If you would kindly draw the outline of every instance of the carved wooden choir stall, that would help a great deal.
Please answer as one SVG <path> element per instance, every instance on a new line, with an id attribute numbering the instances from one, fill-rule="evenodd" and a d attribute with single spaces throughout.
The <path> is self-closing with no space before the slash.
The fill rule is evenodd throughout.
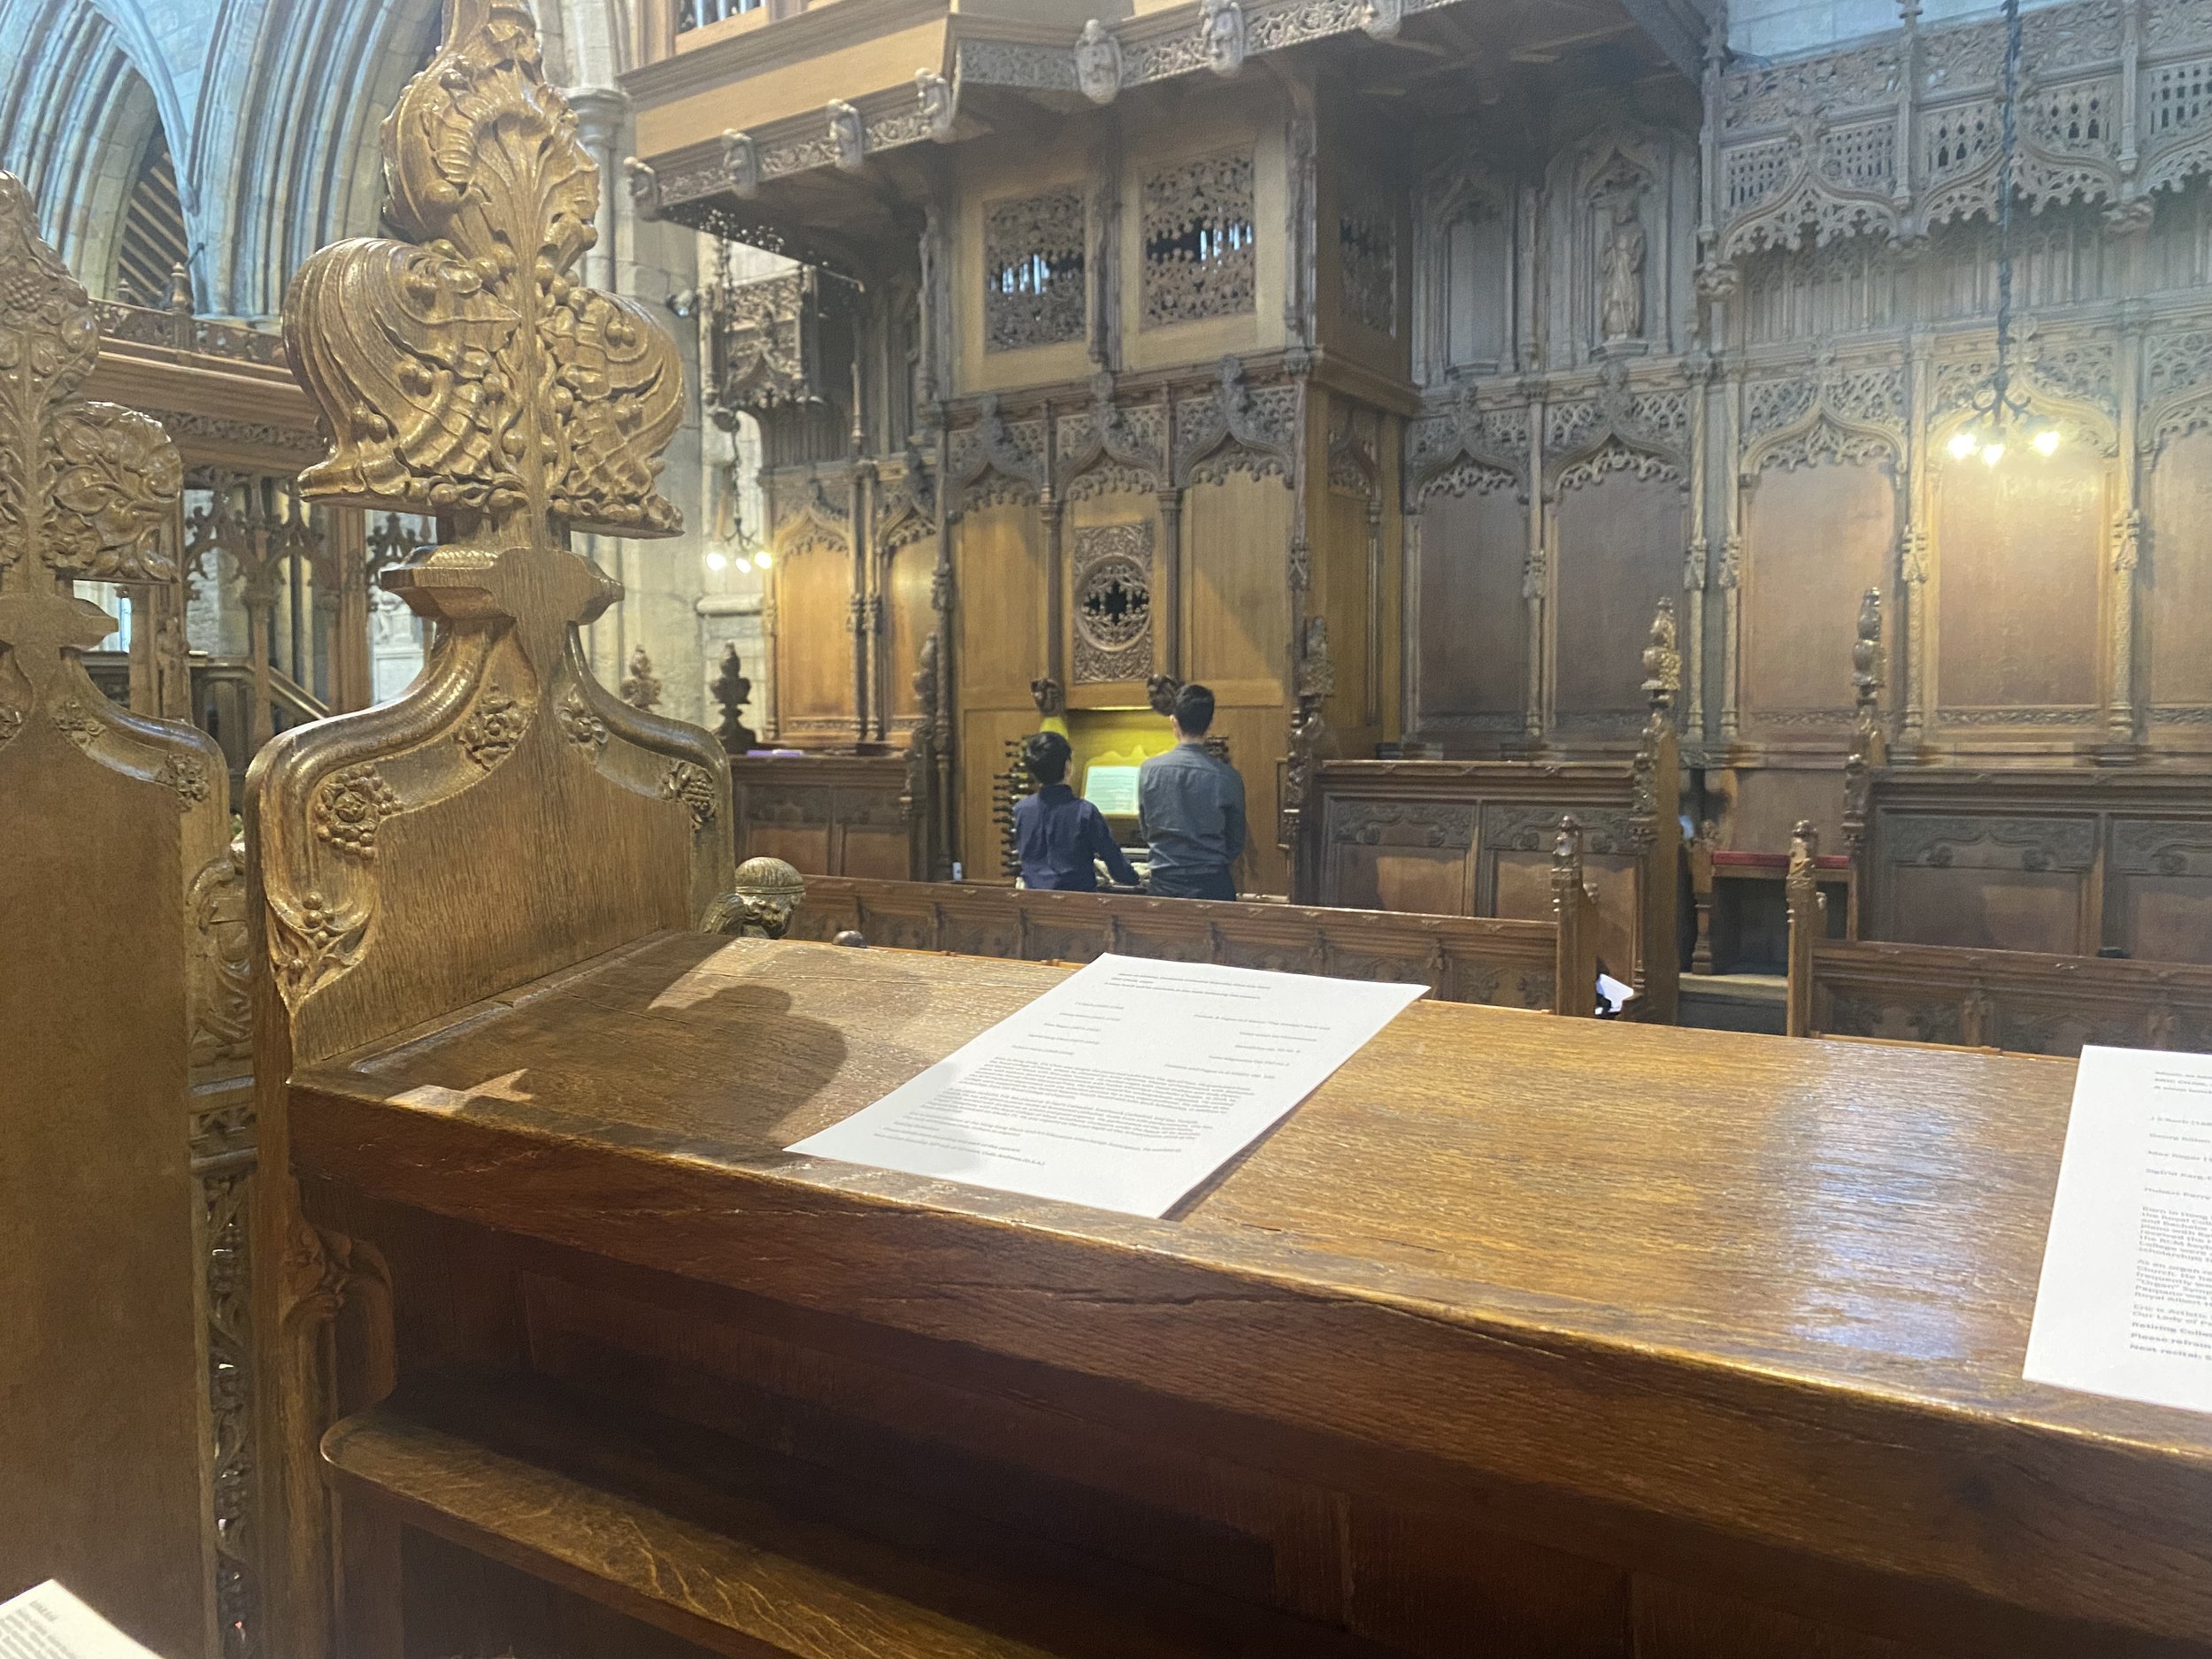
<path id="1" fill-rule="evenodd" d="M 0 173 L 0 1575 L 12 1590 L 58 1575 L 165 1655 L 211 1659 L 242 1654 L 258 1633 L 248 1250 L 255 1184 L 254 1113 L 248 1087 L 244 872 L 233 857 L 224 756 L 192 726 L 133 712 L 94 685 L 83 659 L 113 631 L 113 618 L 71 591 L 78 581 L 164 588 L 179 575 L 171 526 L 185 474 L 174 446 L 150 419 L 85 396 L 103 342 L 92 305 L 37 233 L 30 196 L 14 178 Z"/>
<path id="2" fill-rule="evenodd" d="M 725 743 L 598 683 L 579 635 L 619 592 L 571 539 L 674 533 L 656 473 L 685 406 L 677 348 L 643 306 L 579 280 L 603 188 L 523 0 L 446 0 L 442 43 L 387 123 L 388 234 L 326 248 L 295 279 L 285 333 L 326 447 L 292 486 L 203 503 L 287 560 L 320 514 L 382 514 L 386 586 L 434 630 L 421 678 L 396 701 L 275 732 L 252 762 L 239 869 L 217 745 L 104 697 L 86 664 L 112 626 L 74 583 L 173 584 L 185 469 L 153 422 L 81 397 L 100 348 L 94 316 L 0 174 L 0 1033 L 36 1033 L 0 1064 L 0 1567 L 62 1576 L 163 1655 L 220 1659 L 1427 1659 L 1471 1652 L 1636 1659 L 2212 1659 L 2212 1435 L 2203 1417 L 2023 1381 L 2023 1357 L 2072 1084 L 2063 1064 L 1927 1046 L 2212 1043 L 2212 966 L 2093 960 L 2100 945 L 2194 954 L 2198 695 L 2130 549 L 2211 404 L 2100 290 L 2062 316 L 2024 384 L 2075 445 L 2042 484 L 1990 491 L 1928 458 L 1965 417 L 1980 343 L 1904 261 L 1863 257 L 1874 221 L 1927 242 L 1914 270 L 1976 268 L 1985 147 L 1929 139 L 1985 115 L 1986 26 L 1934 27 L 1816 68 L 1730 64 L 1692 8 L 1538 1 L 1496 18 L 1448 0 L 1175 0 L 1108 22 L 1062 0 L 641 12 L 639 204 L 803 255 L 778 295 L 724 283 L 709 301 L 713 408 L 762 423 L 772 509 L 772 733 L 850 752 L 742 763 L 741 819 Z M 1160 1222 L 788 1154 L 1063 981 L 1067 961 L 1107 949 L 1422 979 L 1434 991 Z M 1204 905 L 874 879 L 985 864 L 1010 738 L 1057 718 L 1085 763 L 1146 753 L 1182 680 L 1211 684 L 1261 843 L 1247 886 L 1342 905 Z M 1789 1028 L 1916 1040 L 1816 1043 L 1582 1018 L 1600 959 L 1673 1010 L 1683 764 L 1732 851 L 1789 841 Z M 2195 18 L 2127 1 L 2049 44 L 2030 127 L 2055 242 L 2075 234 L 2062 174 L 2148 257 L 2200 138 L 2147 127 L 2133 78 L 2174 69 Z M 1816 817 L 1839 808 L 1870 927 L 1977 926 L 2069 956 L 1824 938 Z M 735 893 L 737 846 L 834 864 L 797 929 L 860 927 L 869 949 L 719 934 L 794 896 Z M 1977 539 L 1985 517 L 2075 580 L 2009 614 L 2063 625 L 2044 692 L 2014 630 L 1969 619 L 2022 582 Z M 1861 608 L 1852 710 L 1819 595 L 1901 594 L 1893 707 L 1878 602 Z M 1470 108 L 1525 114 L 1517 78 L 1571 111 L 1510 164 Z M 2048 103 L 2125 72 L 2131 89 L 2070 138 Z M 1364 759 L 1387 742 L 1442 745 L 1443 759 Z"/>
<path id="3" fill-rule="evenodd" d="M 1417 1005 L 1225 1175 L 1157 1224 L 800 1158 L 780 1149 L 912 1076 L 1059 979 L 1042 964 L 710 936 L 695 930 L 727 882 L 726 772 L 703 736 L 644 718 L 592 683 L 569 631 L 606 594 L 562 530 L 656 526 L 649 458 L 674 417 L 673 363 L 639 316 L 570 281 L 594 181 L 512 0 L 455 0 L 442 54 L 403 98 L 391 159 L 399 242 L 343 244 L 302 273 L 289 324 L 337 445 L 303 488 L 349 501 L 454 503 L 456 538 L 402 574 L 403 591 L 444 622 L 424 685 L 399 705 L 281 735 L 257 769 L 249 818 L 255 912 L 268 955 L 258 1088 L 265 1137 L 288 1152 L 334 1310 L 320 1448 L 335 1502 L 336 1625 L 346 1655 L 1423 1655 L 1484 1644 L 1510 1653 L 2204 1654 L 2212 1445 L 2193 1418 L 2021 1383 L 2020 1354 L 2066 1107 L 2066 1073 L 2031 1060 L 1555 1021 L 1488 1008 Z M 480 307 L 501 316 L 484 349 L 517 401 L 458 399 L 396 368 Z M 443 408 L 459 438 L 435 468 L 399 447 L 404 415 Z M 312 1654 L 318 1576 L 303 1574 L 282 1651 Z M 606 397 L 565 404 L 541 396 L 580 355 Z M 532 253 L 486 278 L 472 255 L 501 242 Z M 307 1388 L 283 1453 L 314 1445 Z M 311 1469 L 282 1472 L 311 1516 Z"/>

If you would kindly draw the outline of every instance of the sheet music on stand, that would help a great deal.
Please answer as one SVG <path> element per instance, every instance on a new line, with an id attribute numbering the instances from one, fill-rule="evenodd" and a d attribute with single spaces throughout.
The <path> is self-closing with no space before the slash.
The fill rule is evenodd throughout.
<path id="1" fill-rule="evenodd" d="M 161 1659 L 158 1655 L 129 1638 L 58 1581 L 50 1579 L 0 1604 L 0 1659 Z"/>

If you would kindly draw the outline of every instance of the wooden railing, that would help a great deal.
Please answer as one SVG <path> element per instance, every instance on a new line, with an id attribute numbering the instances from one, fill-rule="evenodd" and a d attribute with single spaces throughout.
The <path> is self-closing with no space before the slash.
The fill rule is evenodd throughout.
<path id="1" fill-rule="evenodd" d="M 1439 1000 L 1528 1009 L 1590 1018 L 1595 1006 L 1596 901 L 1582 881 L 1578 835 L 1563 832 L 1555 853 L 1552 882 L 1567 924 L 1243 902 L 1209 902 L 1118 893 L 1080 893 L 843 878 L 810 878 L 790 936 L 826 942 L 850 932 L 875 946 L 1035 961 L 1084 962 L 1109 954 L 1426 985 Z"/>

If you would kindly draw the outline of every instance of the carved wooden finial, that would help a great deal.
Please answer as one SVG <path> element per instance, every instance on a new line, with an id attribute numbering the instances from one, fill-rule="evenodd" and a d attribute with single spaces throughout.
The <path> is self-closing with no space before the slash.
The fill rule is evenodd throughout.
<path id="1" fill-rule="evenodd" d="M 97 606 L 64 592 L 59 583 L 77 580 L 137 582 L 173 581 L 175 564 L 159 545 L 160 531 L 180 492 L 182 474 L 177 454 L 160 425 L 132 411 L 81 399 L 81 391 L 97 358 L 101 338 L 87 294 L 36 232 L 34 204 L 17 179 L 0 172 L 0 747 L 13 741 L 40 713 L 84 749 L 113 733 L 117 714 L 88 680 L 76 657 L 113 633 L 115 622 Z"/>
<path id="2" fill-rule="evenodd" d="M 658 707 L 663 695 L 663 684 L 657 673 L 652 660 L 643 646 L 634 648 L 629 663 L 627 674 L 621 683 L 618 694 L 622 702 L 641 711 L 649 711 Z"/>
<path id="3" fill-rule="evenodd" d="M 519 0 L 449 0 L 445 39 L 431 67 L 409 85 L 383 127 L 390 223 L 404 240 L 355 239 L 322 250 L 301 268 L 287 302 L 286 332 L 298 373 L 323 410 L 334 453 L 302 475 L 307 499 L 450 516 L 459 529 L 446 562 L 483 562 L 498 549 L 549 542 L 566 528 L 646 537 L 677 534 L 680 518 L 656 488 L 660 451 L 681 419 L 682 380 L 675 346 L 636 302 L 589 289 L 571 274 L 594 241 L 600 182 L 566 104 L 543 77 L 534 19 Z"/>
<path id="4" fill-rule="evenodd" d="M 429 907 L 411 879 L 382 873 L 395 820 L 434 812 L 460 826 L 477 810 L 460 804 L 480 781 L 511 766 L 508 795 L 533 799 L 530 824 L 503 823 L 495 840 L 553 865 L 567 857 L 534 827 L 582 810 L 621 819 L 634 856 L 656 870 L 682 864 L 694 895 L 687 915 L 675 910 L 676 878 L 655 891 L 662 926 L 687 926 L 726 884 L 726 757 L 708 735 L 629 709 L 594 680 L 578 632 L 620 596 L 619 587 L 568 544 L 572 531 L 641 537 L 676 534 L 680 516 L 657 488 L 661 449 L 680 421 L 684 397 L 677 349 L 640 304 L 578 282 L 576 264 L 593 244 L 602 184 L 567 104 L 544 76 L 534 15 L 522 0 L 446 0 L 443 35 L 434 60 L 404 88 L 382 129 L 392 236 L 337 242 L 303 265 L 287 297 L 285 334 L 296 373 L 319 407 L 331 452 L 299 480 L 306 501 L 439 517 L 444 537 L 381 580 L 437 626 L 424 675 L 398 703 L 283 735 L 261 760 L 256 808 L 275 984 L 296 1020 L 325 987 L 378 952 L 387 1014 L 431 995 L 406 958 Z M 490 846 L 457 838 L 441 844 L 449 880 L 489 879 Z M 484 932 L 460 973 L 489 987 L 520 956 Z M 365 990 L 328 1016 L 357 1040 L 370 1026 Z M 381 907 L 403 892 L 411 907 L 403 918 Z"/>
<path id="5" fill-rule="evenodd" d="M 1672 599 L 1663 596 L 1658 601 L 1650 631 L 1650 642 L 1641 657 L 1646 677 L 1642 685 L 1655 715 L 1664 716 L 1673 709 L 1681 687 L 1681 660 Z"/>
<path id="6" fill-rule="evenodd" d="M 1794 826 L 1786 879 L 1788 935 L 1786 1033 L 1791 1036 L 1812 1035 L 1814 1020 L 1812 947 L 1825 933 L 1825 895 L 1819 891 L 1817 872 L 1818 833 L 1809 820 L 1799 820 Z"/>
<path id="7" fill-rule="evenodd" d="M 1877 752 L 1882 744 L 1878 697 L 1886 682 L 1886 655 L 1883 641 L 1880 589 L 1870 587 L 1864 593 L 1858 614 L 1853 653 L 1853 673 L 1857 742 L 1871 764 L 1880 764 L 1883 757 Z"/>

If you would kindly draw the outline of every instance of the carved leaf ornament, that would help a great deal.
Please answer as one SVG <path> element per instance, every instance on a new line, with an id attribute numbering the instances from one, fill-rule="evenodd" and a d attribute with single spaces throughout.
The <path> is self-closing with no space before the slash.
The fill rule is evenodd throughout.
<path id="1" fill-rule="evenodd" d="M 278 987 L 295 1010 L 373 946 L 379 851 L 398 821 L 477 786 L 535 743 L 655 803 L 672 764 L 696 764 L 718 799 L 726 765 L 707 735 L 626 709 L 590 677 L 576 632 L 619 597 L 620 588 L 567 545 L 572 531 L 645 537 L 678 534 L 680 516 L 657 488 L 661 449 L 680 421 L 684 393 L 677 348 L 639 303 L 580 283 L 574 266 L 595 241 L 601 182 L 564 99 L 544 79 L 535 21 L 523 0 L 447 0 L 441 50 L 401 96 L 382 129 L 392 237 L 343 241 L 303 265 L 288 298 L 285 329 L 296 371 L 320 408 L 330 453 L 300 478 L 306 501 L 444 517 L 450 534 L 381 582 L 438 626 L 424 678 L 398 703 L 280 738 L 263 765 L 259 813 L 265 891 Z M 696 786 L 671 807 L 703 827 Z"/>

